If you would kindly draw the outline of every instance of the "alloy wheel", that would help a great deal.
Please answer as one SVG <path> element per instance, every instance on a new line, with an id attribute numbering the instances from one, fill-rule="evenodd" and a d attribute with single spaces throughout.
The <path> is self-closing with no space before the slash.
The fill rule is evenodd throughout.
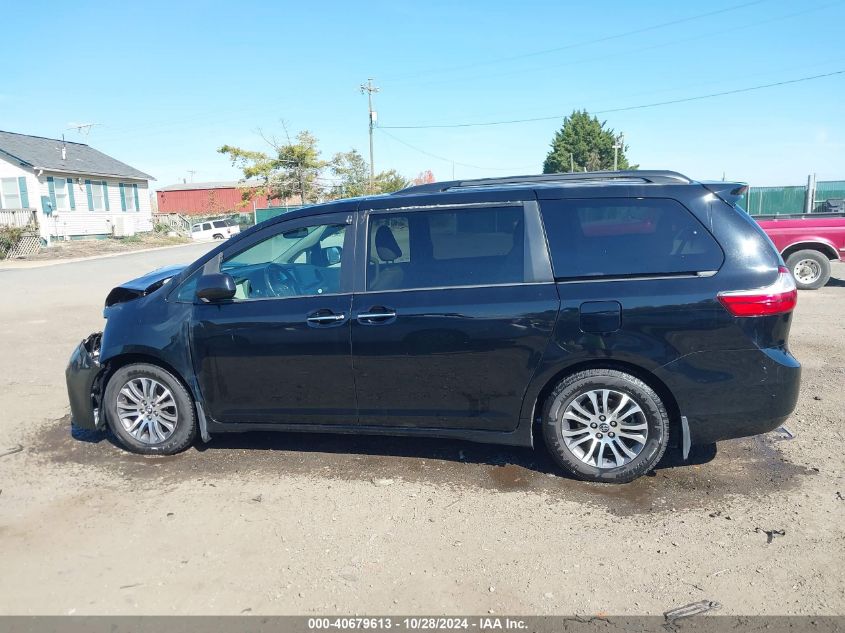
<path id="1" fill-rule="evenodd" d="M 121 425 L 135 439 L 146 444 L 158 444 L 168 439 L 176 429 L 178 414 L 175 398 L 168 387 L 154 379 L 145 377 L 129 379 L 118 392 L 117 401 L 117 410 Z"/>
<path id="2" fill-rule="evenodd" d="M 562 441 L 576 458 L 588 465 L 603 469 L 620 467 L 629 463 L 639 455 L 646 443 L 648 436 L 648 422 L 642 409 L 628 394 L 612 389 L 594 389 L 582 393 L 573 398 L 558 417 L 558 432 Z"/>

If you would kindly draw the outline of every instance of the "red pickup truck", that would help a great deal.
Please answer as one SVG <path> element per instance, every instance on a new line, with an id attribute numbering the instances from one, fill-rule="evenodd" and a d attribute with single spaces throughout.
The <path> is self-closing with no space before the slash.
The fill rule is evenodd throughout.
<path id="1" fill-rule="evenodd" d="M 754 218 L 768 235 L 781 254 L 799 289 L 816 289 L 825 285 L 831 277 L 831 262 L 841 260 L 845 257 L 845 213 L 812 213 L 785 216 L 758 216 Z"/>

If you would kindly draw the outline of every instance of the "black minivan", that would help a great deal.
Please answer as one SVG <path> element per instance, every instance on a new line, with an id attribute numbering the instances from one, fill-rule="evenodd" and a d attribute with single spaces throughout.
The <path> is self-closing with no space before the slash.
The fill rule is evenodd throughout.
<path id="1" fill-rule="evenodd" d="M 424 184 L 390 194 L 318 204 L 273 218 L 226 241 L 187 267 L 162 269 L 113 289 L 106 299 L 104 332 L 91 335 L 73 352 L 66 376 L 74 424 L 88 429 L 109 428 L 129 451 L 170 455 L 216 433 L 268 429 L 442 437 L 531 447 L 534 424 L 540 425 L 550 454 L 573 476 L 593 481 L 626 482 L 652 470 L 670 444 L 687 456 L 691 445 L 762 433 L 778 427 L 796 407 L 801 368 L 786 344 L 797 290 L 770 239 L 736 203 L 744 185 L 695 182 L 675 172 L 641 170 L 516 177 Z"/>

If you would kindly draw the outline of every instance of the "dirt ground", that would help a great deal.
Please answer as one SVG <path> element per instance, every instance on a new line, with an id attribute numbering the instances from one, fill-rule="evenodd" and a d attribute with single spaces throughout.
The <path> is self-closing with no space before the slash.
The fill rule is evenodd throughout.
<path id="1" fill-rule="evenodd" d="M 845 265 L 834 265 L 835 279 L 824 289 L 800 294 L 790 345 L 804 367 L 801 401 L 789 424 L 794 440 L 775 434 L 698 449 L 687 466 L 670 454 L 653 475 L 624 486 L 579 483 L 558 475 L 545 452 L 435 440 L 267 434 L 219 437 L 173 458 L 143 458 L 123 452 L 104 434 L 71 434 L 62 370 L 77 340 L 102 327 L 101 302 L 111 285 L 155 267 L 196 257 L 202 246 L 29 270 L 0 270 L 0 348 L 0 501 L 0 614 L 418 614 L 656 614 L 697 600 L 718 600 L 724 614 L 845 614 L 845 483 L 842 476 L 845 423 Z"/>
<path id="2" fill-rule="evenodd" d="M 125 238 L 113 238 L 61 241 L 55 239 L 49 248 L 41 248 L 37 253 L 24 257 L 16 258 L 17 260 L 34 261 L 80 258 L 113 253 L 128 252 L 145 249 L 183 244 L 190 242 L 189 238 L 181 236 L 171 236 L 162 233 L 148 232 Z"/>

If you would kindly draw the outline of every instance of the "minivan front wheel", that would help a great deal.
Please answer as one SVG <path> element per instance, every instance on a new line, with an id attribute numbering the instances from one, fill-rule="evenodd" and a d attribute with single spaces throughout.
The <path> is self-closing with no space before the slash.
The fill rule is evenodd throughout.
<path id="1" fill-rule="evenodd" d="M 575 373 L 563 379 L 546 400 L 542 420 L 544 437 L 551 454 L 560 466 L 579 479 L 591 481 L 623 483 L 631 481 L 653 469 L 665 452 L 669 437 L 669 418 L 663 403 L 655 391 L 640 379 L 621 371 L 606 369 L 593 369 Z"/>
<path id="2" fill-rule="evenodd" d="M 151 364 L 137 363 L 124 366 L 113 373 L 107 384 L 103 400 L 107 421 L 111 430 L 125 448 L 135 453 L 169 455 L 182 451 L 192 443 L 196 435 L 196 418 L 192 399 L 181 382 L 163 368 Z"/>

